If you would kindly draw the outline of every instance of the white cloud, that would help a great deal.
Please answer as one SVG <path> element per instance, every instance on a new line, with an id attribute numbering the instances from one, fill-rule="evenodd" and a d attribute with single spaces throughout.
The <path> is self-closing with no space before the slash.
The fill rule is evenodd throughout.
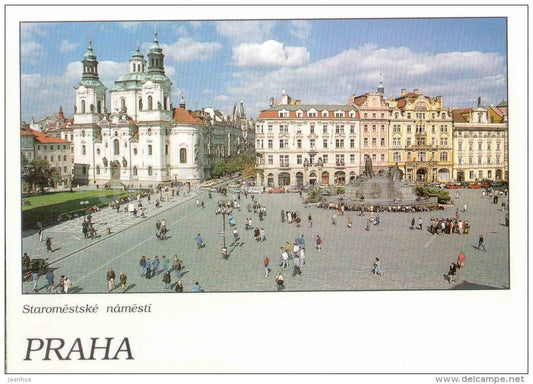
<path id="1" fill-rule="evenodd" d="M 222 35 L 230 39 L 235 43 L 246 42 L 259 42 L 271 37 L 272 37 L 274 27 L 276 23 L 275 21 L 220 21 L 215 23 L 217 32 Z"/>
<path id="2" fill-rule="evenodd" d="M 402 87 L 410 90 L 417 88 L 424 94 L 433 97 L 443 95 L 445 106 L 472 106 L 480 95 L 488 103 L 497 103 L 506 98 L 506 69 L 504 57 L 493 53 L 473 52 L 453 52 L 437 54 L 417 53 L 403 47 L 380 49 L 373 45 L 366 45 L 357 49 L 346 50 L 334 56 L 305 65 L 292 67 L 283 67 L 269 71 L 252 71 L 242 72 L 242 76 L 233 78 L 234 82 L 227 90 L 227 95 L 234 95 L 245 100 L 249 114 L 257 114 L 260 109 L 268 108 L 269 97 L 279 98 L 281 89 L 285 89 L 291 97 L 301 99 L 302 103 L 345 104 L 352 93 L 360 94 L 375 90 L 378 85 L 380 71 L 384 75 L 385 97 L 399 97 Z"/>
<path id="3" fill-rule="evenodd" d="M 263 67 L 296 66 L 306 65 L 309 62 L 310 54 L 306 47 L 295 47 L 285 46 L 284 44 L 274 40 L 267 40 L 261 44 L 245 43 L 233 48 L 233 63 L 238 66 Z"/>
<path id="4" fill-rule="evenodd" d="M 60 52 L 65 53 L 65 52 L 69 52 L 75 50 L 79 45 L 79 43 L 74 43 L 70 42 L 67 40 L 62 40 L 62 41 L 60 45 Z"/>
<path id="5" fill-rule="evenodd" d="M 22 59 L 26 60 L 30 63 L 35 63 L 38 59 L 44 55 L 46 51 L 43 45 L 34 41 L 22 41 L 21 44 L 20 52 Z"/>
<path id="6" fill-rule="evenodd" d="M 161 44 L 162 47 L 166 56 L 171 59 L 178 62 L 194 60 L 198 59 L 203 61 L 211 58 L 222 48 L 222 44 L 218 42 L 199 42 L 187 37 L 182 37 L 174 43 L 170 45 Z"/>
<path id="7" fill-rule="evenodd" d="M 127 30 L 133 31 L 138 29 L 143 23 L 144 22 L 120 22 L 119 25 L 123 28 Z"/>
<path id="8" fill-rule="evenodd" d="M 306 20 L 294 20 L 290 22 L 290 33 L 295 37 L 301 40 L 305 40 L 309 38 L 311 34 L 312 26 L 311 22 Z"/>

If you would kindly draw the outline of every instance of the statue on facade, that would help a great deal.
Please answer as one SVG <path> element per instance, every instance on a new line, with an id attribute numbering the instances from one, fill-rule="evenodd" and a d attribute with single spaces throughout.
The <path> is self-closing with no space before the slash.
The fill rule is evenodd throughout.
<path id="1" fill-rule="evenodd" d="M 372 160 L 370 156 L 366 154 L 365 155 L 365 167 L 363 175 L 368 176 L 366 177 L 371 178 L 373 177 Z"/>

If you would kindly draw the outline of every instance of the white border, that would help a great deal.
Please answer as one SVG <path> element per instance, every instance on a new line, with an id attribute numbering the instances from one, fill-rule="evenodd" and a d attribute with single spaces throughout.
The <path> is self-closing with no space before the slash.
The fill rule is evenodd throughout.
<path id="1" fill-rule="evenodd" d="M 527 256 L 527 219 L 525 215 L 527 180 L 512 175 L 525 174 L 524 159 L 528 158 L 526 139 L 528 113 L 526 81 L 527 77 L 527 11 L 524 7 L 496 6 L 418 6 L 316 7 L 311 6 L 272 7 L 184 7 L 132 7 L 115 6 L 99 7 L 8 7 L 6 23 L 6 85 L 7 89 L 6 110 L 7 185 L 6 194 L 7 239 L 20 239 L 20 192 L 17 169 L 20 115 L 18 22 L 29 20 L 132 20 L 136 19 L 159 20 L 163 14 L 170 19 L 293 18 L 470 17 L 508 16 L 508 59 L 511 195 L 511 289 L 504 291 L 351 292 L 273 295 L 269 294 L 240 294 L 186 295 L 181 300 L 181 306 L 188 309 L 186 313 L 169 309 L 158 295 L 151 299 L 157 312 L 142 319 L 132 316 L 117 321 L 102 314 L 90 320 L 86 317 L 56 319 L 21 316 L 21 304 L 35 302 L 36 298 L 19 295 L 20 285 L 17 273 L 7 275 L 7 361 L 10 372 L 52 372 L 56 370 L 87 373 L 122 372 L 319 372 L 470 373 L 519 373 L 527 370 Z M 24 338 L 27 330 L 37 328 L 45 335 L 90 336 L 95 327 L 112 335 L 123 335 L 124 323 L 130 325 L 134 320 L 138 325 L 174 331 L 179 328 L 180 337 L 158 334 L 153 338 L 143 335 L 127 335 L 135 346 L 135 361 L 109 364 L 71 361 L 67 364 L 35 362 L 26 364 L 19 359 L 25 347 Z M 21 251 L 19 240 L 6 243 L 6 271 L 18 271 Z M 427 376 L 364 376 L 364 382 L 426 382 Z M 49 382 L 71 378 L 50 376 L 32 376 L 35 382 Z M 288 322 L 286 336 L 280 337 L 278 322 Z M 98 295 L 97 300 L 102 306 L 117 299 Z M 74 380 L 81 382 L 99 380 L 101 376 L 79 377 Z M 126 299 L 132 303 L 147 301 L 132 293 Z M 251 380 L 242 376 L 223 376 L 223 380 Z M 295 318 L 301 319 L 298 339 L 293 324 Z M 276 347 L 281 343 L 284 347 L 283 358 Z M 252 380 L 278 380 L 269 376 Z M 83 302 L 91 302 L 90 296 L 83 295 Z M 130 380 L 112 375 L 112 380 Z M 198 380 L 199 375 L 187 379 Z M 154 380 L 168 380 L 164 376 Z M 345 377 L 334 376 L 335 381 Z"/>

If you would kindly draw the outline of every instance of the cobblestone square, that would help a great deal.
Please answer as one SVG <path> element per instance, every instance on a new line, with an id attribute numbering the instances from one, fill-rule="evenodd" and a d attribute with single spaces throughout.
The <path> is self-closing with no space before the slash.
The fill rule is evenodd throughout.
<path id="1" fill-rule="evenodd" d="M 117 275 L 123 272 L 128 276 L 126 293 L 163 292 L 162 273 L 149 279 L 140 276 L 139 260 L 143 254 L 153 260 L 156 255 L 170 259 L 176 254 L 186 267 L 181 278 L 185 292 L 191 292 L 196 280 L 205 292 L 276 292 L 274 277 L 279 270 L 280 247 L 304 234 L 306 262 L 300 275 L 292 277 L 292 259 L 288 269 L 282 271 L 285 279 L 285 291 L 405 290 L 490 289 L 509 289 L 509 229 L 505 224 L 505 212 L 500 202 L 509 203 L 506 197 L 495 204 L 479 190 L 460 189 L 460 198 L 455 199 L 455 191 L 449 193 L 456 202 L 442 210 L 416 213 L 380 212 L 381 224 L 365 229 L 369 214 L 362 217 L 356 212 L 347 212 L 338 216 L 336 226 L 330 222 L 333 211 L 313 206 L 305 207 L 298 193 L 260 194 L 256 199 L 268 211 L 262 222 L 257 215 L 246 208 L 251 201 L 242 194 L 239 202 L 242 209 L 233 211 L 241 241 L 233 247 L 233 228 L 226 222 L 226 240 L 229 256 L 226 260 L 221 258 L 223 215 L 215 215 L 218 201 L 227 198 L 215 192 L 211 200 L 205 191 L 173 199 L 156 208 L 153 202 L 143 202 L 147 218 L 134 218 L 131 214 L 106 208 L 92 215 L 99 235 L 93 239 L 84 239 L 81 229 L 82 217 L 44 229 L 44 238 L 51 236 L 54 252 L 47 252 L 44 241 L 39 243 L 38 234 L 31 231 L 23 233 L 22 249 L 33 258 L 47 258 L 54 272 L 56 286 L 62 274 L 68 276 L 73 284 L 72 293 L 107 293 L 106 273 L 111 266 L 117 277 L 117 287 L 113 292 L 122 294 Z M 431 217 L 452 218 L 456 216 L 456 207 L 462 208 L 464 202 L 469 208 L 459 214 L 470 222 L 470 234 L 432 234 L 425 229 Z M 455 262 L 460 251 L 466 254 L 466 266 L 458 271 L 456 284 L 445 279 L 450 263 Z M 279 213 L 283 210 L 299 211 L 302 218 L 301 227 L 281 221 Z M 265 229 L 266 241 L 257 243 L 252 230 L 245 230 L 245 218 L 252 218 L 253 227 L 259 226 Z M 167 240 L 157 240 L 155 222 L 164 219 L 169 229 Z M 374 277 L 371 271 L 376 256 L 380 258 L 384 276 Z M 412 231 L 409 227 L 413 218 L 422 218 L 424 229 Z M 484 233 L 486 251 L 476 249 L 479 233 Z M 266 255 L 270 260 L 271 274 L 265 279 L 263 261 Z M 43 275 L 38 282 L 38 294 L 46 293 L 46 280 Z M 198 250 L 195 239 L 200 232 L 207 247 Z M 315 247 L 315 235 L 323 238 L 323 250 L 319 253 Z M 31 293 L 32 283 L 26 280 L 22 285 L 23 293 Z M 196 198 L 205 203 L 205 208 L 196 207 Z M 179 279 L 172 271 L 172 288 Z M 308 214 L 313 218 L 312 229 L 307 224 Z M 353 219 L 353 227 L 348 229 L 348 215 Z"/>

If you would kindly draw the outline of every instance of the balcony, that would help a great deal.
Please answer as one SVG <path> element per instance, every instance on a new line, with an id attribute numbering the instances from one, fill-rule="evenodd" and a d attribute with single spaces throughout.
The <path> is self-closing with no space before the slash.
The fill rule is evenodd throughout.
<path id="1" fill-rule="evenodd" d="M 337 168 L 341 169 L 346 168 L 345 163 L 343 162 L 337 162 L 336 161 L 335 168 Z"/>
<path id="2" fill-rule="evenodd" d="M 290 166 L 288 162 L 284 162 L 280 163 L 280 169 L 290 169 Z"/>

